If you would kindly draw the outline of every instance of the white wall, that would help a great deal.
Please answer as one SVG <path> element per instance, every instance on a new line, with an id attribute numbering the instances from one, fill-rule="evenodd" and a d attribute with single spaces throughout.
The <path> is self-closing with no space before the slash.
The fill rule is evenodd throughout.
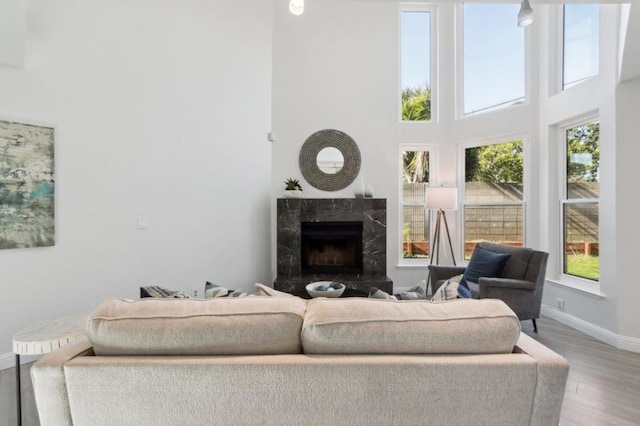
<path id="1" fill-rule="evenodd" d="M 460 178 L 458 160 L 463 144 L 481 139 L 499 138 L 516 133 L 529 139 L 535 136 L 537 111 L 534 105 L 525 105 L 497 113 L 488 113 L 462 120 L 455 120 L 455 89 L 452 79 L 455 61 L 453 22 L 455 6 L 448 4 L 438 4 L 439 47 L 438 58 L 439 92 L 438 119 L 428 123 L 400 123 L 399 54 L 399 7 L 397 3 L 351 0 L 338 2 L 308 2 L 304 15 L 295 18 L 285 10 L 275 16 L 274 49 L 273 126 L 276 136 L 273 148 L 273 192 L 278 196 L 284 189 L 283 181 L 289 177 L 299 178 L 303 184 L 305 198 L 353 198 L 359 180 L 342 191 L 324 192 L 305 184 L 298 166 L 299 151 L 306 138 L 319 129 L 335 128 L 351 135 L 359 146 L 362 156 L 362 179 L 373 187 L 374 197 L 387 198 L 387 271 L 397 290 L 413 286 L 426 277 L 426 264 L 418 268 L 399 267 L 401 236 L 399 199 L 400 195 L 400 144 L 412 144 L 435 149 L 431 160 L 438 165 L 432 176 L 436 185 L 455 185 Z M 453 237 L 458 235 L 460 215 L 455 212 L 446 212 Z M 531 216 L 533 222 L 538 221 L 533 210 Z M 531 239 L 537 244 L 537 236 L 532 233 Z M 461 246 L 456 238 L 455 249 Z M 440 262 L 451 262 L 450 258 Z"/>
<path id="2" fill-rule="evenodd" d="M 638 302 L 640 298 L 640 286 L 635 278 L 637 266 L 638 244 L 640 240 L 640 228 L 637 221 L 637 215 L 633 214 L 637 210 L 638 192 L 637 181 L 638 159 L 640 159 L 640 145 L 638 141 L 638 117 L 640 117 L 640 78 L 620 84 L 616 91 L 617 129 L 618 145 L 616 156 L 617 165 L 616 172 L 618 184 L 616 190 L 618 196 L 616 200 L 616 209 L 618 213 L 615 221 L 616 233 L 618 280 L 620 287 L 618 302 L 617 319 L 619 326 L 618 333 L 623 336 L 634 337 L 640 340 L 640 321 L 638 317 Z"/>
<path id="3" fill-rule="evenodd" d="M 637 83 L 621 85 L 616 103 L 619 7 L 614 5 L 603 5 L 601 23 L 601 71 L 598 77 L 560 93 L 554 89 L 554 77 L 561 65 L 557 60 L 559 6 L 538 4 L 535 23 L 527 29 L 527 59 L 531 72 L 528 80 L 529 104 L 457 120 L 454 112 L 456 59 L 453 23 L 455 4 L 438 4 L 438 48 L 437 57 L 438 119 L 430 123 L 400 123 L 399 118 L 399 32 L 398 3 L 351 0 L 339 2 L 310 2 L 304 15 L 295 18 L 283 10 L 275 15 L 274 47 L 273 122 L 277 138 L 273 146 L 272 190 L 278 197 L 284 187 L 282 182 L 289 177 L 302 178 L 298 165 L 298 153 L 305 139 L 315 131 L 326 128 L 336 128 L 351 134 L 362 151 L 363 178 L 374 187 L 374 196 L 386 198 L 388 203 L 388 275 L 393 279 L 395 291 L 411 286 L 426 276 L 425 268 L 407 269 L 398 267 L 400 250 L 399 195 L 399 161 L 400 143 L 434 148 L 436 166 L 432 179 L 435 184 L 460 185 L 463 178 L 461 157 L 464 147 L 482 141 L 489 141 L 516 135 L 526 140 L 525 176 L 527 189 L 527 245 L 549 251 L 548 282 L 544 295 L 545 311 L 559 319 L 616 345 L 621 341 L 631 342 L 626 348 L 640 350 L 640 334 L 634 306 L 634 281 L 621 278 L 631 276 L 634 249 L 627 212 L 632 210 L 629 201 L 620 198 L 620 179 L 630 181 L 627 191 L 632 191 L 633 148 L 619 148 L 635 137 L 632 117 L 637 117 Z M 561 186 L 558 128 L 565 121 L 589 114 L 599 117 L 601 128 L 601 279 L 599 291 L 585 292 L 566 286 L 560 274 L 559 193 Z M 315 190 L 303 181 L 305 197 L 353 197 L 355 185 L 336 193 Z M 459 249 L 460 214 L 447 213 L 455 240 L 455 249 Z M 565 300 L 565 313 L 555 310 L 557 297 Z M 621 107 L 630 112 L 615 118 Z"/>
<path id="4" fill-rule="evenodd" d="M 637 133 L 635 124 L 638 116 L 638 81 L 618 84 L 619 44 L 619 32 L 615 30 L 620 20 L 619 7 L 605 4 L 601 9 L 600 72 L 596 78 L 557 94 L 542 95 L 540 127 L 541 140 L 549 166 L 541 165 L 542 185 L 549 188 L 546 200 L 548 211 L 543 226 L 548 241 L 553 241 L 560 231 L 557 215 L 557 201 L 559 185 L 553 183 L 559 180 L 558 150 L 562 145 L 562 136 L 558 131 L 566 121 L 578 117 L 595 115 L 600 121 L 600 285 L 565 281 L 560 272 L 560 245 L 549 245 L 550 256 L 546 287 L 543 299 L 547 314 L 611 344 L 626 349 L 640 352 L 640 329 L 635 301 L 640 294 L 632 277 L 639 231 L 634 227 L 633 198 L 625 195 L 635 193 L 634 182 L 635 158 Z M 546 40 L 542 41 L 542 55 L 553 55 L 554 24 L 547 22 Z M 541 92 L 546 93 L 552 84 L 553 76 L 544 68 Z M 558 298 L 564 300 L 564 313 L 556 308 Z M 624 54 L 633 55 L 633 49 Z"/>
<path id="5" fill-rule="evenodd" d="M 271 146 L 265 137 L 270 129 L 273 2 L 262 0 L 249 0 L 241 2 L 184 0 L 180 2 L 166 0 L 112 1 L 30 0 L 26 69 L 0 67 L 0 117 L 55 125 L 56 204 L 56 243 L 55 247 L 0 251 L 0 313 L 0 354 L 11 352 L 11 337 L 17 329 L 52 317 L 91 310 L 108 296 L 138 297 L 140 285 L 156 285 L 188 291 L 193 287 L 203 289 L 206 279 L 233 288 L 253 289 L 253 282 L 269 281 L 270 201 Z M 136 230 L 137 216 L 147 216 L 148 231 Z"/>
<path id="6" fill-rule="evenodd" d="M 0 65 L 7 65 L 20 67 L 24 65 L 26 32 L 26 20 L 27 0 L 3 0 L 0 10 Z"/>

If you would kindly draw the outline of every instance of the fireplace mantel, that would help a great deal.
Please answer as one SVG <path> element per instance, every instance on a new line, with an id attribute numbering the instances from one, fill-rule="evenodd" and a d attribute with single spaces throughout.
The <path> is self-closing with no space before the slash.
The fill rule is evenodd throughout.
<path id="1" fill-rule="evenodd" d="M 274 288 L 304 297 L 308 297 L 304 288 L 310 282 L 326 280 L 343 282 L 348 288 L 366 294 L 372 286 L 392 293 L 393 284 L 386 274 L 386 199 L 364 198 L 340 199 L 296 199 L 284 198 L 277 200 L 277 276 L 274 282 Z M 350 274 L 332 273 L 316 274 L 302 274 L 302 253 L 301 231 L 303 222 L 362 222 L 362 273 Z"/>

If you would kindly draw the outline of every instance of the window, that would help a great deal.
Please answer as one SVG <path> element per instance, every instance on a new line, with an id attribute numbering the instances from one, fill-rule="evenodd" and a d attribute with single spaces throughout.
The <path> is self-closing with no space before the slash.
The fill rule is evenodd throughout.
<path id="1" fill-rule="evenodd" d="M 415 258 L 427 258 L 429 254 L 429 237 L 430 233 L 429 224 L 429 211 L 425 205 L 425 195 L 429 180 L 429 152 L 422 150 L 402 151 L 402 199 L 401 204 L 403 217 L 402 228 L 402 237 L 403 244 L 402 251 L 404 259 Z"/>
<path id="2" fill-rule="evenodd" d="M 562 202 L 563 258 L 563 270 L 565 274 L 596 281 L 599 279 L 599 123 L 595 121 L 565 129 L 566 163 L 565 174 L 566 178 L 565 193 Z"/>
<path id="3" fill-rule="evenodd" d="M 599 4 L 594 4 L 564 4 L 563 41 L 563 89 L 570 87 L 586 79 L 598 74 L 599 70 Z"/>
<path id="4" fill-rule="evenodd" d="M 524 246 L 524 191 L 523 178 L 524 160 L 522 139 L 497 144 L 474 147 L 465 149 L 464 225 L 464 259 L 469 259 L 477 241 L 488 241 L 517 246 Z"/>
<path id="5" fill-rule="evenodd" d="M 432 114 L 431 54 L 432 48 L 432 11 L 425 9 L 412 9 L 402 10 L 400 14 L 401 20 L 401 121 L 430 121 Z"/>
<path id="6" fill-rule="evenodd" d="M 519 10 L 520 4 L 488 4 L 468 3 L 463 5 L 463 44 L 462 48 L 464 69 L 463 76 L 463 90 L 464 94 L 463 105 L 464 114 L 470 114 L 497 109 L 524 102 L 525 96 L 525 56 L 524 29 L 515 24 Z"/>

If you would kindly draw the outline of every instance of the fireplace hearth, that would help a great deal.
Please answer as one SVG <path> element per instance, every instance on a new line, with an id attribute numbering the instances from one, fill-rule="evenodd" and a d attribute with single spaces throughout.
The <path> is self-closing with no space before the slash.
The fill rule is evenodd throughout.
<path id="1" fill-rule="evenodd" d="M 327 280 L 343 282 L 347 287 L 346 295 L 367 295 L 371 287 L 376 287 L 392 294 L 393 284 L 386 274 L 386 199 L 277 199 L 277 275 L 273 288 L 303 297 L 309 297 L 304 287 L 310 282 Z"/>

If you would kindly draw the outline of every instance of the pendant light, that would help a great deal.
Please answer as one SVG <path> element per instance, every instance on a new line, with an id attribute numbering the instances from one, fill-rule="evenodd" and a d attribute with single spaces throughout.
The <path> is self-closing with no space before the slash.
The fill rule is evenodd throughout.
<path id="1" fill-rule="evenodd" d="M 529 0 L 522 0 L 521 7 L 518 16 L 518 26 L 525 27 L 529 25 L 533 22 L 534 18 L 534 13 L 529 3 Z"/>

